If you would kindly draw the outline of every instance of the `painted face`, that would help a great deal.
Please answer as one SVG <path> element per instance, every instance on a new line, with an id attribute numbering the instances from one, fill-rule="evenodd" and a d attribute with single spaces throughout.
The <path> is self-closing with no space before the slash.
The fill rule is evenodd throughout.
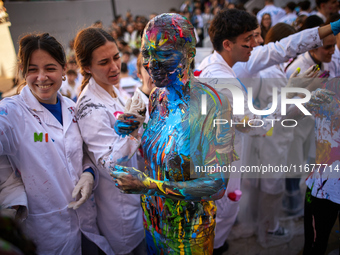
<path id="1" fill-rule="evenodd" d="M 49 53 L 43 50 L 38 49 L 33 52 L 30 59 L 28 68 L 26 76 L 26 81 L 31 91 L 38 101 L 42 103 L 51 104 L 57 104 L 57 93 L 61 86 L 62 82 L 62 76 L 65 75 L 66 67 L 62 67 Z"/>
<path id="2" fill-rule="evenodd" d="M 184 74 L 185 69 L 188 67 L 189 63 L 185 47 L 178 49 L 176 43 L 171 42 L 167 42 L 166 36 L 166 32 L 160 30 L 156 28 L 150 30 L 145 33 L 142 44 L 143 65 L 149 74 L 152 79 L 154 83 L 157 87 L 164 87 L 176 82 L 181 81 Z"/>
<path id="3" fill-rule="evenodd" d="M 330 35 L 323 39 L 323 46 L 318 48 L 314 50 L 314 54 L 313 57 L 314 57 L 321 62 L 329 63 L 331 60 L 334 53 L 335 49 L 336 40 L 334 35 Z"/>
<path id="4" fill-rule="evenodd" d="M 254 31 L 254 38 L 256 43 L 256 47 L 257 46 L 261 45 L 264 41 L 261 35 L 261 28 L 259 25 Z"/>
<path id="5" fill-rule="evenodd" d="M 149 74 L 143 66 L 141 69 L 141 78 L 143 82 L 143 85 L 147 85 L 147 88 L 151 91 L 155 86 Z"/>
<path id="6" fill-rule="evenodd" d="M 121 61 L 118 49 L 115 43 L 108 40 L 106 43 L 93 51 L 92 56 L 91 66 L 84 69 L 91 72 L 92 76 L 97 83 L 99 85 L 104 88 L 109 86 L 110 87 L 118 83 L 120 77 Z"/>
<path id="7" fill-rule="evenodd" d="M 253 31 L 249 31 L 238 36 L 235 43 L 231 43 L 232 45 L 232 49 L 233 59 L 237 62 L 244 62 L 248 61 L 251 54 L 251 52 L 256 45 L 257 45 L 255 40 L 254 38 Z"/>

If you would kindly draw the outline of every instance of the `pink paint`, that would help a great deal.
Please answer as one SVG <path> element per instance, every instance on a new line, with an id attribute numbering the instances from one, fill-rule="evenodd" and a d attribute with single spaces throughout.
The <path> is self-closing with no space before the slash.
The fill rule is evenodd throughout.
<path id="1" fill-rule="evenodd" d="M 120 115 L 125 113 L 121 111 L 117 111 L 112 114 L 114 115 L 117 120 L 119 116 Z"/>

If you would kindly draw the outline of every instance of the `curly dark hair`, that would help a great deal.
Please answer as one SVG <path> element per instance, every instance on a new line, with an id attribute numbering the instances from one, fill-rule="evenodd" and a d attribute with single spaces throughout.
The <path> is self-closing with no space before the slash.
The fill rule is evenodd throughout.
<path id="1" fill-rule="evenodd" d="M 211 41 L 215 50 L 219 52 L 223 50 L 223 41 L 227 39 L 235 43 L 236 37 L 246 32 L 252 31 L 258 27 L 258 23 L 256 17 L 252 15 L 245 11 L 236 9 L 227 9 L 219 12 L 213 19 L 209 29 L 209 33 Z"/>

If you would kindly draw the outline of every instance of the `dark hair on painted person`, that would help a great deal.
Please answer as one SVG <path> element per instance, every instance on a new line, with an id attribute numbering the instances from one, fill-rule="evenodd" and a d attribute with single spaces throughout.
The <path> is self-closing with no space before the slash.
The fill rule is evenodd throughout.
<path id="1" fill-rule="evenodd" d="M 18 63 L 19 67 L 22 71 L 23 78 L 26 76 L 31 56 L 34 51 L 40 49 L 46 51 L 52 57 L 63 67 L 66 65 L 66 58 L 64 50 L 62 45 L 52 36 L 47 33 L 36 34 L 32 33 L 24 36 L 19 40 Z"/>
<path id="2" fill-rule="evenodd" d="M 258 23 L 256 17 L 252 15 L 245 11 L 236 9 L 228 9 L 226 10 L 221 10 L 213 19 L 209 29 L 209 33 L 211 41 L 215 50 L 221 52 L 223 48 L 223 41 L 227 39 L 235 43 L 236 37 L 246 32 L 252 31 L 258 27 Z"/>
<path id="3" fill-rule="evenodd" d="M 264 44 L 268 44 L 269 42 L 273 42 L 280 41 L 280 40 L 293 34 L 297 32 L 296 31 L 292 26 L 285 23 L 277 23 L 275 26 L 271 27 L 266 35 L 264 42 Z"/>
<path id="4" fill-rule="evenodd" d="M 66 67 L 66 58 L 64 50 L 62 45 L 52 36 L 47 33 L 32 33 L 23 36 L 19 41 L 19 49 L 17 59 L 18 63 L 17 82 L 19 79 L 19 74 L 21 69 L 22 76 L 25 78 L 27 73 L 31 56 L 34 51 L 40 49 L 45 51 L 59 63 L 62 67 Z M 22 82 L 17 89 L 17 93 L 19 93 L 23 87 L 26 82 Z"/>
<path id="5" fill-rule="evenodd" d="M 114 42 L 116 44 L 115 40 L 109 33 L 102 29 L 93 27 L 88 27 L 78 32 L 75 39 L 74 48 L 77 62 L 81 69 L 81 73 L 84 78 L 83 79 L 81 87 L 81 90 L 83 90 L 89 82 L 89 81 L 92 76 L 91 74 L 86 72 L 84 68 L 91 66 L 92 59 L 92 55 L 93 51 L 102 46 L 108 41 Z"/>

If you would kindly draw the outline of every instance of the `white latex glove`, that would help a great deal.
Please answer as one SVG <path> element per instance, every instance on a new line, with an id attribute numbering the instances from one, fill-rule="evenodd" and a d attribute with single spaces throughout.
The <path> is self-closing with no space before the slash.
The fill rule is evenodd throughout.
<path id="1" fill-rule="evenodd" d="M 132 114 L 136 116 L 136 120 L 140 123 L 137 129 L 130 134 L 136 137 L 136 136 L 138 133 L 138 129 L 143 125 L 145 118 L 146 111 L 146 107 L 141 95 L 140 94 L 138 91 L 139 90 L 136 90 L 132 98 L 127 100 L 126 105 L 124 111 L 124 113 L 127 113 Z"/>
<path id="2" fill-rule="evenodd" d="M 295 87 L 304 88 L 308 86 L 314 77 L 315 79 L 319 73 L 320 69 L 321 68 L 316 67 L 316 65 L 313 65 L 304 72 L 302 74 L 298 75 L 300 73 L 301 69 L 299 68 L 296 69 L 290 77 L 286 87 Z"/>
<path id="3" fill-rule="evenodd" d="M 89 172 L 85 172 L 81 174 L 80 179 L 74 189 L 72 193 L 72 197 L 75 198 L 80 198 L 76 201 L 72 201 L 74 202 L 69 203 L 68 208 L 71 208 L 75 210 L 79 208 L 82 204 L 86 202 L 86 201 L 90 196 L 92 192 L 93 188 L 94 180 L 93 175 Z"/>
<path id="4" fill-rule="evenodd" d="M 320 69 L 317 65 L 313 65 L 309 68 L 303 73 L 298 76 L 298 75 L 302 69 L 298 68 L 294 71 L 290 77 L 286 86 L 287 87 L 292 87 L 305 88 L 309 86 L 310 84 L 315 83 L 320 83 L 320 81 L 317 77 L 319 73 Z M 292 98 L 298 94 L 296 93 L 288 93 L 287 96 L 288 98 Z"/>

